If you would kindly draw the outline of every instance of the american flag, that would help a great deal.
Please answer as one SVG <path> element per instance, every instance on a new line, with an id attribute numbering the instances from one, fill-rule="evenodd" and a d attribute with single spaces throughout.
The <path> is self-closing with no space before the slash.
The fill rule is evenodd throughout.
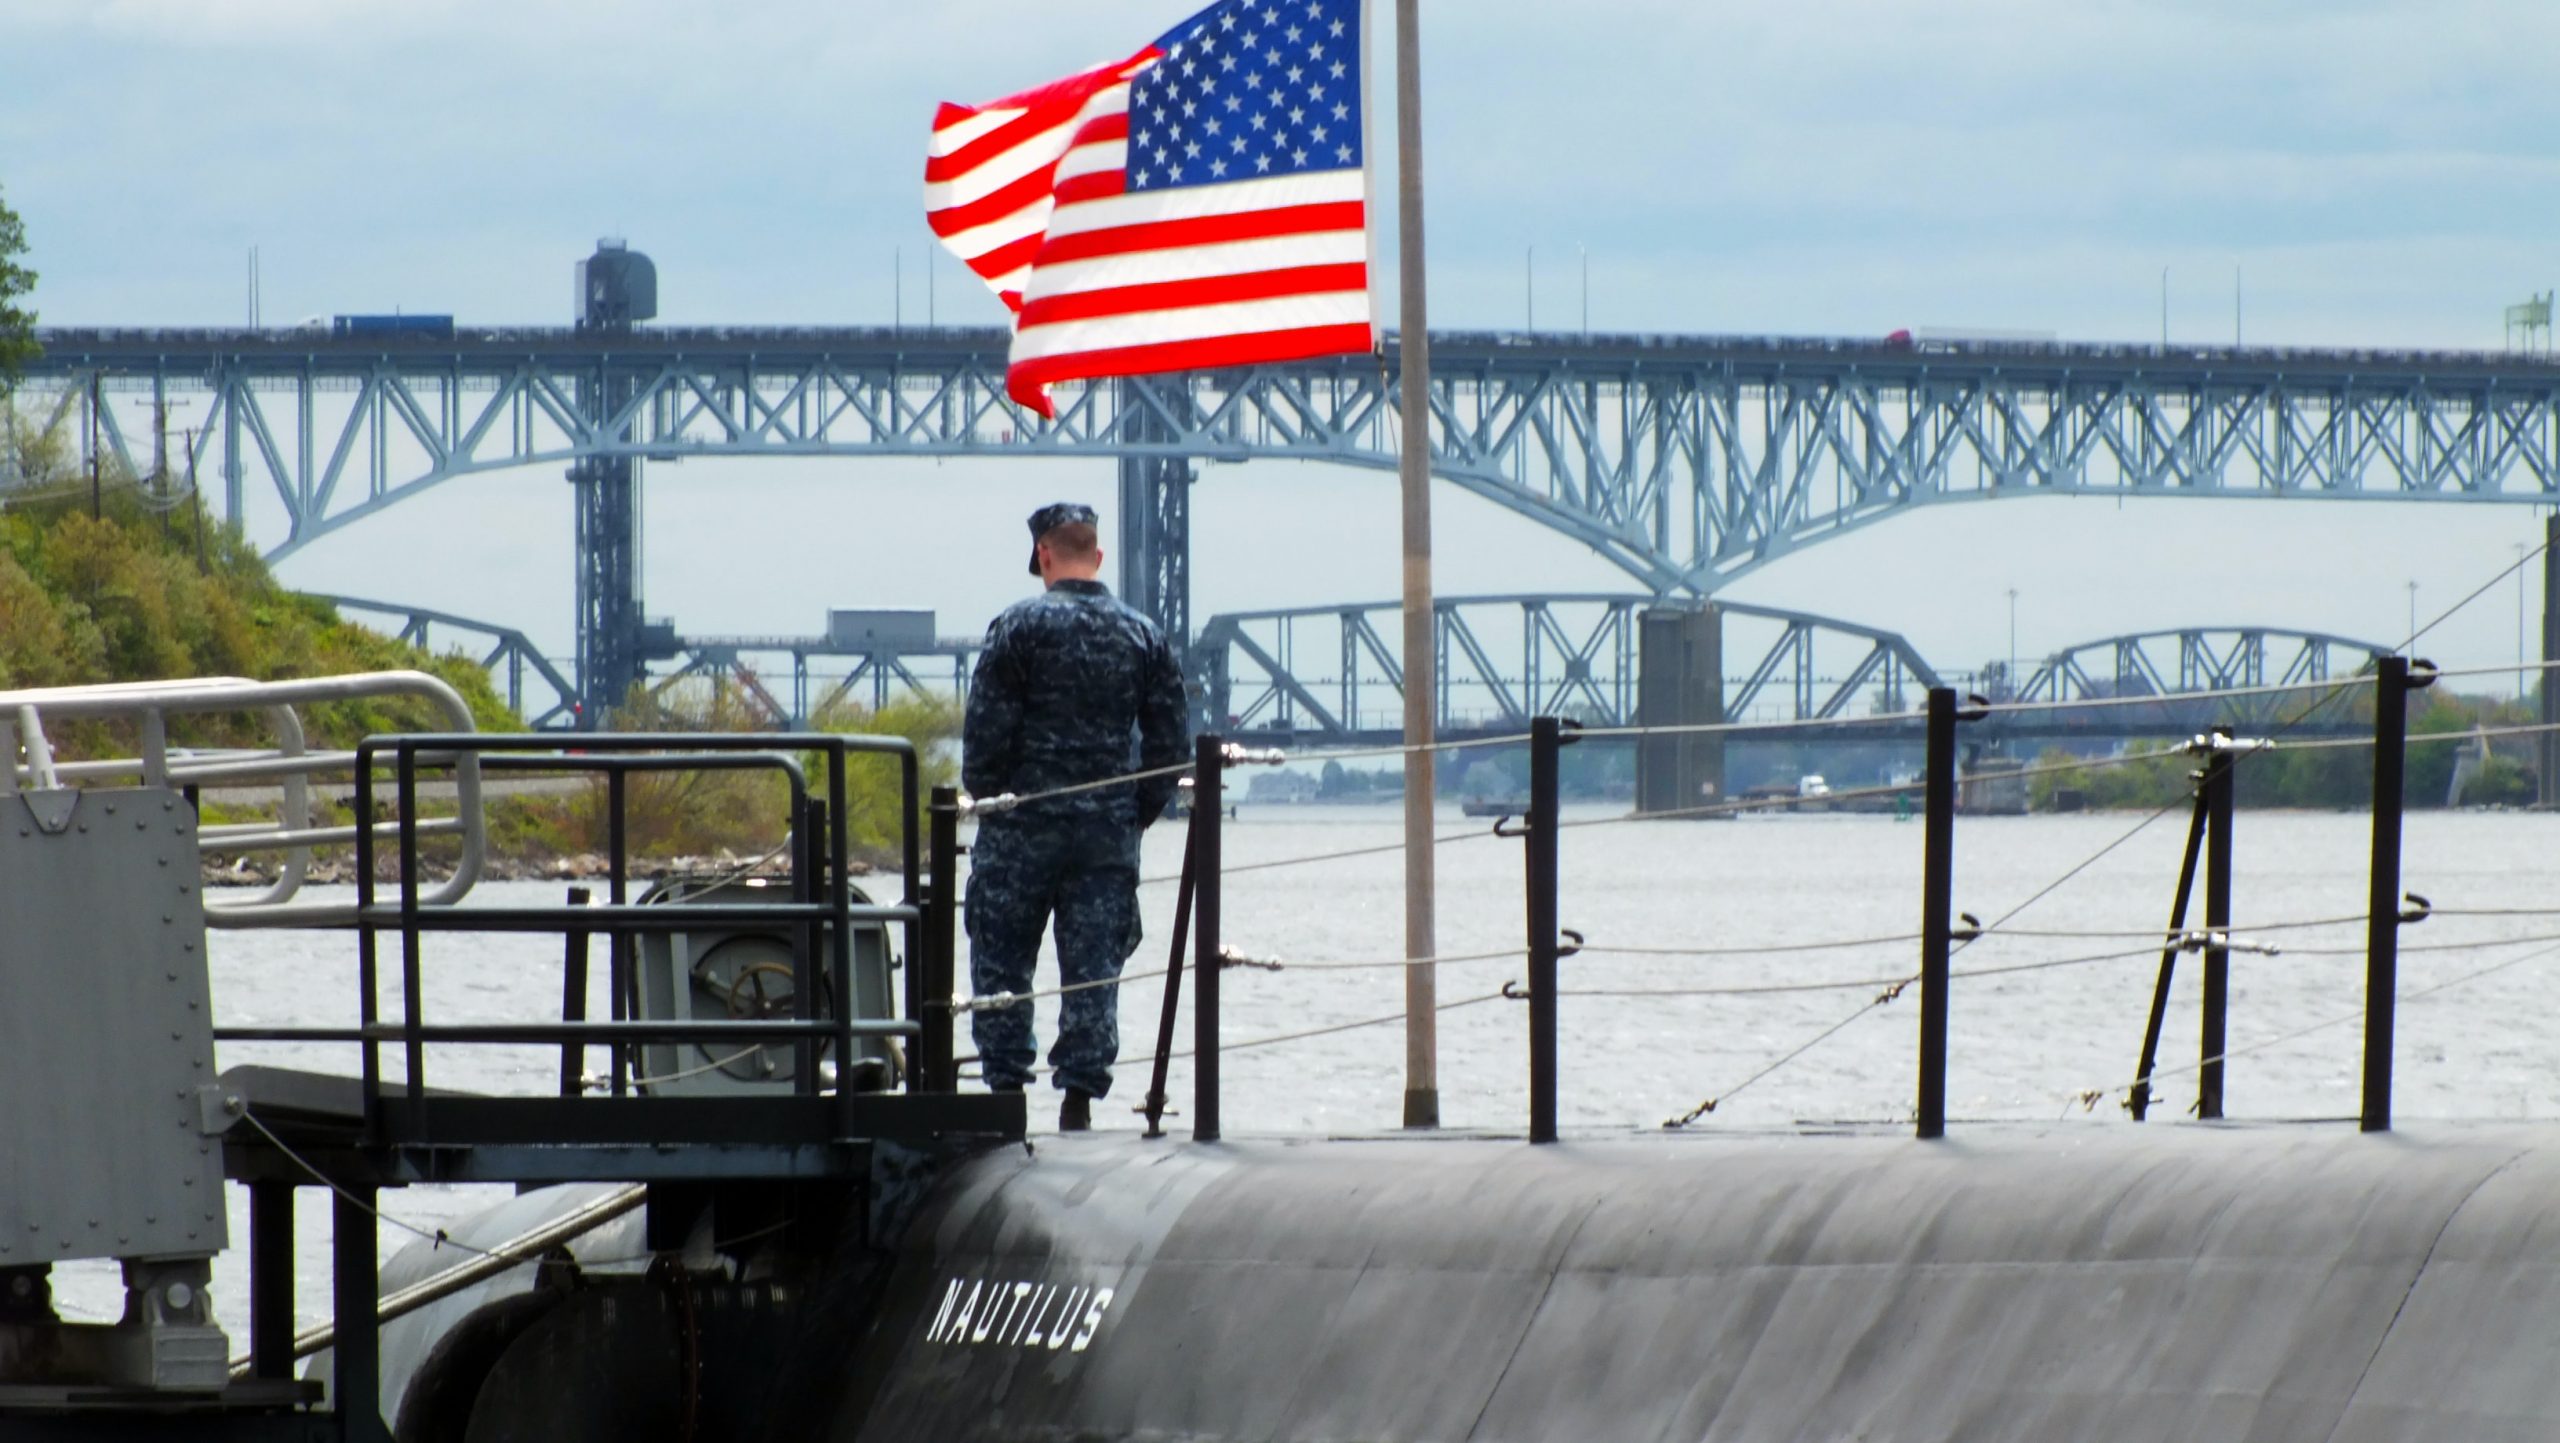
<path id="1" fill-rule="evenodd" d="M 945 103 L 936 115 L 926 170 L 926 211 L 934 231 L 1017 313 L 1007 381 L 1012 398 L 1045 416 L 1054 415 L 1047 388 L 1057 381 L 1292 360 L 1372 349 L 1363 111 L 1361 0 L 1219 0 L 1130 57 L 977 108 Z"/>

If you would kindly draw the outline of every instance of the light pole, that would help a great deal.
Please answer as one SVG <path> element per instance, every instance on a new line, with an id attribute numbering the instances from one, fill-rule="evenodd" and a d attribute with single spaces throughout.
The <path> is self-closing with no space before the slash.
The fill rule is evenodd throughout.
<path id="1" fill-rule="evenodd" d="M 2406 584 L 2409 598 L 2408 607 L 2408 639 L 2403 645 L 2405 649 L 2413 646 L 2417 636 L 2417 598 L 2419 583 L 2414 579 L 2409 579 Z"/>
<path id="2" fill-rule="evenodd" d="M 2528 548 L 2523 542 L 2513 543 L 2518 559 L 2516 566 L 2517 596 L 2517 665 L 2518 702 L 2521 707 L 2528 699 L 2529 695 L 2526 667 L 2526 562 Z"/>
<path id="3" fill-rule="evenodd" d="M 2006 678 L 2009 695 L 2013 700 L 2016 696 L 2018 683 L 2015 674 L 2017 656 L 2017 602 L 2020 591 L 2013 586 L 2007 589 L 2009 628 L 2009 639 Z"/>

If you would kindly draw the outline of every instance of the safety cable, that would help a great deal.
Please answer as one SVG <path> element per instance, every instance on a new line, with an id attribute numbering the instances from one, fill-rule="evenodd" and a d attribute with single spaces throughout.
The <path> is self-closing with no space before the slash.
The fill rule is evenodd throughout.
<path id="1" fill-rule="evenodd" d="M 1916 972 L 1897 975 L 1798 983 L 1757 984 L 1690 988 L 1559 988 L 1560 996 L 1613 997 L 1667 997 L 1764 995 L 1864 989 L 1874 987 L 1902 987 L 1919 979 Z M 1961 979 L 2065 968 L 2158 955 L 2159 945 L 2105 953 L 1965 969 L 1950 970 L 1950 978 Z M 2202 950 L 2200 942 L 2187 950 Z"/>
<path id="2" fill-rule="evenodd" d="M 1766 1065 L 1723 1093 L 1709 1096 L 1687 1112 L 1662 1124 L 1665 1130 L 1678 1130 L 1715 1111 L 1719 1106 L 1817 1047 L 1862 1018 L 1899 998 L 1909 985 L 1907 979 L 1881 992 L 1867 1003 Z"/>
<path id="3" fill-rule="evenodd" d="M 2413 733 L 2405 737 L 2405 744 L 2412 747 L 2433 744 L 2468 742 L 2477 738 L 2544 734 L 2560 730 L 2560 724 L 2542 723 L 2476 727 L 2454 732 Z M 2372 747 L 2376 741 L 2371 735 L 2354 737 L 2305 739 L 2290 741 L 2271 741 L 2262 749 L 2272 751 L 2300 751 Z"/>
<path id="4" fill-rule="evenodd" d="M 358 1197 L 307 1160 L 275 1134 L 252 1110 L 244 1110 L 238 1115 L 300 1169 L 343 1201 L 376 1219 L 428 1241 L 440 1248 L 449 1246 L 477 1256 L 515 1261 L 529 1261 L 533 1255 L 514 1259 L 460 1241 L 441 1228 L 430 1230 L 384 1212 L 374 1205 Z"/>
<path id="5" fill-rule="evenodd" d="M 1254 957 L 1231 945 L 1221 948 L 1221 970 L 1300 971 L 1343 971 L 1396 969 L 1416 965 L 1456 965 L 1523 957 L 1525 947 L 1409 959 L 1293 962 L 1278 958 Z M 1160 967 L 1122 973 L 1113 977 L 1020 992 L 998 992 L 951 999 L 954 1012 L 974 1012 L 998 1010 L 1029 1002 L 1127 983 L 1166 977 L 1175 969 Z"/>
<path id="6" fill-rule="evenodd" d="M 2333 1017 L 2259 1041 L 2225 1048 L 2222 1052 L 2191 1063 L 2153 1069 L 2148 1080 L 2156 1083 L 2159 1078 L 2198 1071 L 2207 1065 L 2254 1052 L 2266 1050 L 2303 1037 L 2366 1019 L 2366 1012 L 2362 1010 Z M 2439 993 L 2538 960 L 2560 954 L 2559 943 L 2424 987 L 2398 993 L 2397 1001 L 2409 1001 Z M 2086 1109 L 2109 1095 L 2126 1091 L 2143 1084 L 2144 1078 L 2105 1087 L 2081 1089 L 2070 1094 L 2067 1102 L 2079 1102 Z"/>

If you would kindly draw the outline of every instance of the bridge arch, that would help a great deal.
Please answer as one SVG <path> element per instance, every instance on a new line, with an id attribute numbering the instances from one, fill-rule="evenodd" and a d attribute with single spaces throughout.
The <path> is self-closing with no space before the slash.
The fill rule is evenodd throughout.
<path id="1" fill-rule="evenodd" d="M 1431 418 L 1434 474 L 1593 547 L 1654 594 L 1711 594 L 1783 555 L 1915 506 L 2026 495 L 2227 495 L 2547 504 L 2560 497 L 2560 363 L 2520 355 L 1982 343 L 1920 351 L 1873 341 L 1808 338 L 1448 334 L 1436 336 Z M 282 510 L 284 535 L 253 538 L 275 558 L 460 474 L 615 457 L 896 455 L 1295 458 L 1389 470 L 1397 456 L 1396 354 L 1083 387 L 1045 424 L 1004 398 L 1002 331 L 778 328 L 646 328 L 621 334 L 470 326 L 450 338 L 350 338 L 272 331 L 47 331 L 29 380 L 63 387 L 56 415 L 89 424 L 90 381 L 100 380 L 102 443 L 131 463 L 157 404 L 191 396 L 204 402 L 189 462 L 218 478 L 226 518 L 247 520 L 251 477 L 266 481 Z M 582 396 L 629 396 L 601 415 Z"/>
<path id="2" fill-rule="evenodd" d="M 2104 637 L 2064 648 L 2044 658 L 2016 689 L 2013 700 L 2066 707 L 2072 703 L 2184 692 L 2244 690 L 2346 680 L 2370 669 L 2376 659 L 2393 653 L 2393 646 L 2322 632 L 2251 626 L 2194 626 Z M 2224 720 L 2250 724 L 2295 723 L 2320 718 L 2345 706 L 2350 688 L 2331 691 L 2309 689 L 2161 705 L 2161 718 L 2201 726 Z"/>

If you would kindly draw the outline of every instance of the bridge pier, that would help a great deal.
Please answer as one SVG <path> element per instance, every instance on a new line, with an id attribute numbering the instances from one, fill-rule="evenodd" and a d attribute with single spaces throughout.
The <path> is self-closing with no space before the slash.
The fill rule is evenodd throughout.
<path id="1" fill-rule="evenodd" d="M 1177 456 L 1127 456 L 1119 461 L 1119 511 L 1120 593 L 1123 600 L 1158 623 L 1179 658 L 1190 655 L 1190 490 L 1198 476 L 1189 459 Z M 1173 430 L 1134 393 L 1141 381 L 1123 381 L 1121 404 L 1130 441 L 1170 442 Z M 1204 697 L 1194 693 L 1194 730 L 1209 726 Z"/>
<path id="2" fill-rule="evenodd" d="M 1722 650 L 1723 609 L 1710 603 L 1696 606 L 1663 605 L 1647 609 L 1641 615 L 1635 724 L 1642 726 L 1710 725 L 1724 721 Z M 1675 812 L 1720 800 L 1724 790 L 1725 741 L 1720 734 L 1644 736 L 1637 741 L 1636 805 L 1639 815 Z"/>
<path id="3" fill-rule="evenodd" d="M 575 492 L 576 644 L 577 678 L 583 705 L 580 728 L 599 729 L 642 680 L 647 657 L 643 643 L 640 516 L 640 461 L 627 455 L 585 456 L 570 467 L 567 477 Z M 618 241 L 600 241 L 595 255 L 579 264 L 580 330 L 627 333 L 634 323 L 655 316 L 656 282 L 653 262 Z M 598 357 L 593 375 L 579 379 L 577 392 L 581 421 L 600 430 L 629 409 L 638 385 L 636 374 L 617 373 L 608 357 Z M 627 423 L 607 440 L 629 440 L 632 433 Z"/>

